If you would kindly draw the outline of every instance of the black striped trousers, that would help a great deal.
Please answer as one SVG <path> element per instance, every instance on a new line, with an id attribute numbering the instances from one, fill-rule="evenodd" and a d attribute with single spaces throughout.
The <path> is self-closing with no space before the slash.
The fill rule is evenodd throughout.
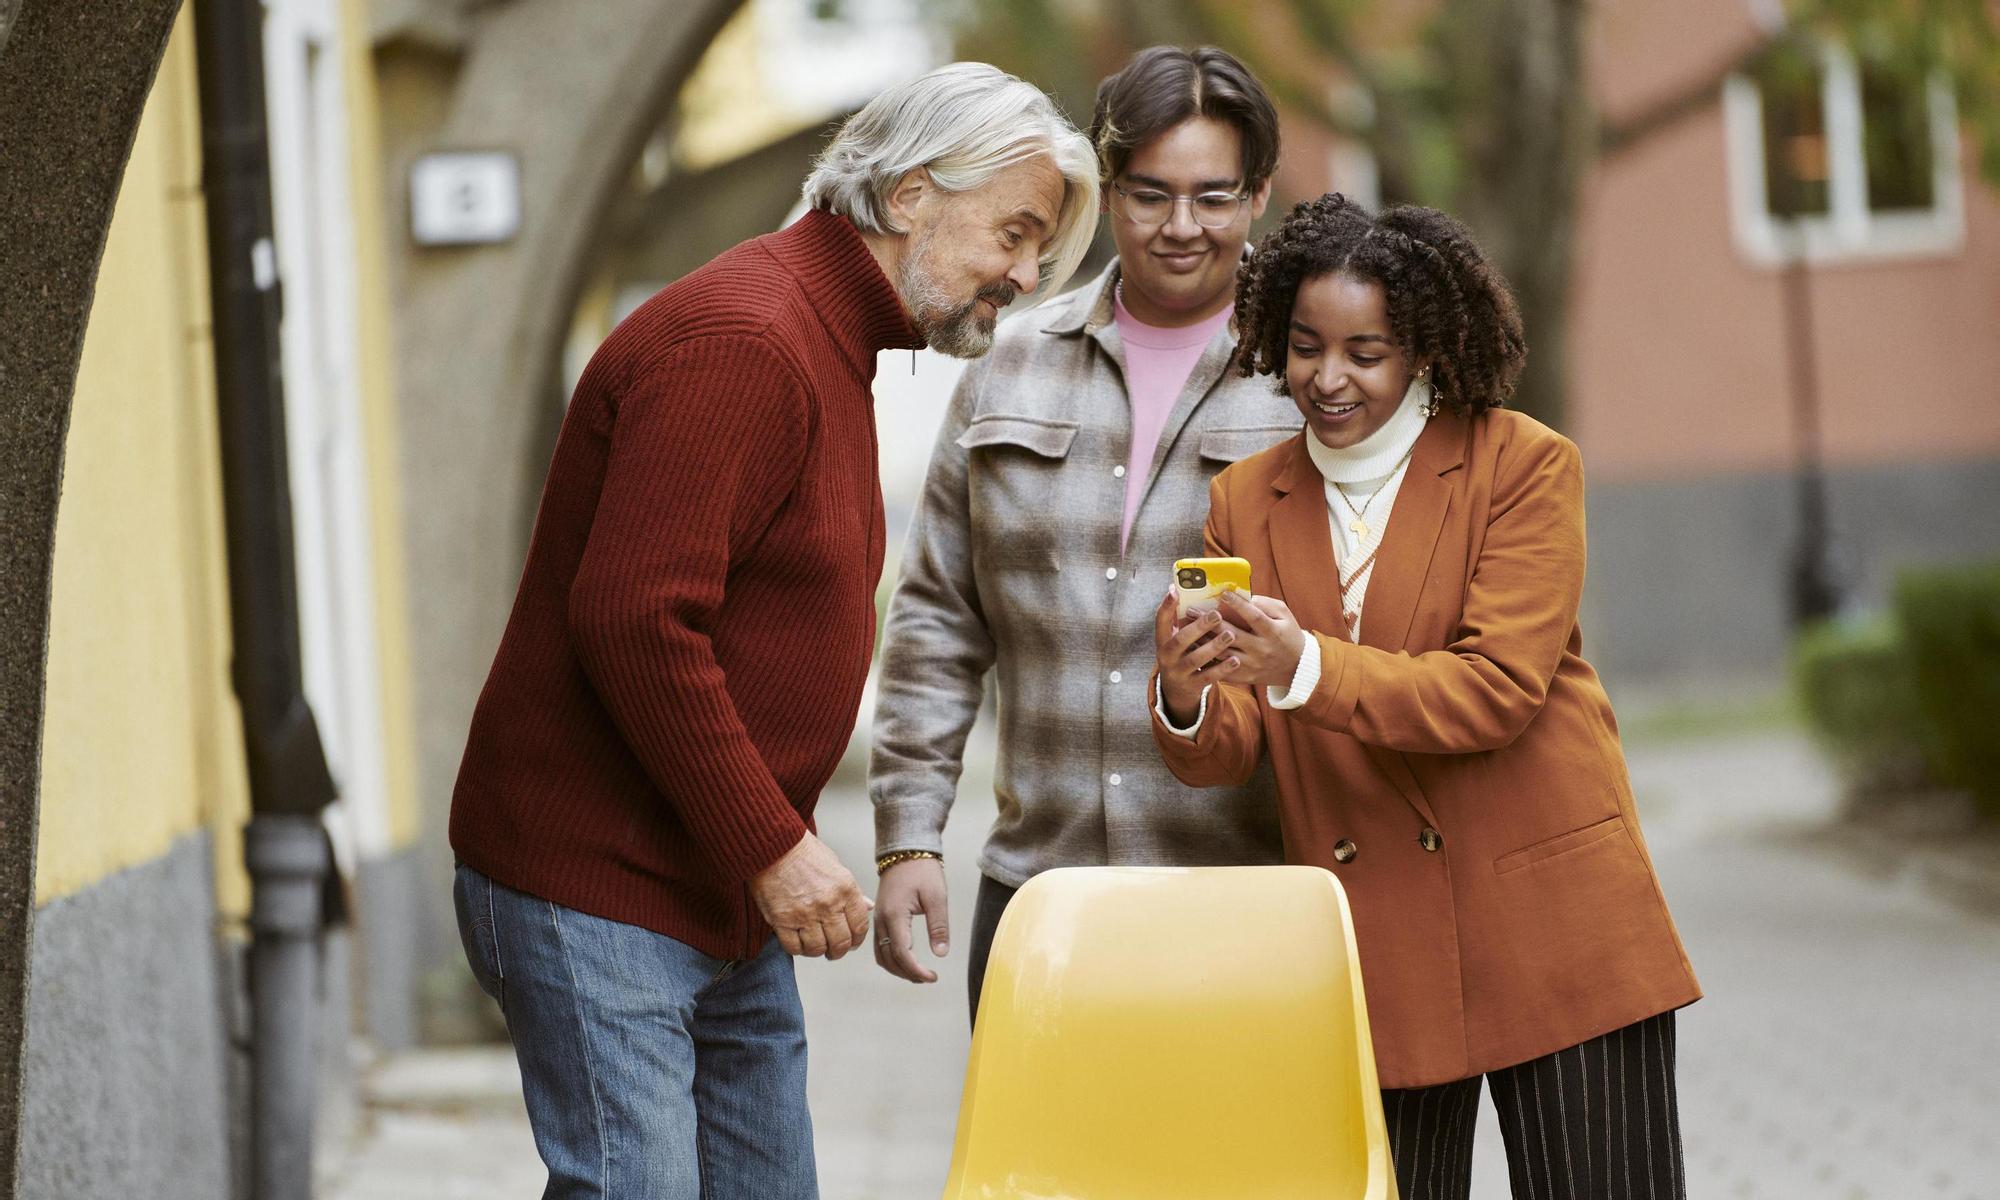
<path id="1" fill-rule="evenodd" d="M 1488 1074 L 1509 1167 L 1512 1195 L 1518 1200 L 1684 1200 L 1686 1193 L 1676 1094 L 1674 1016 L 1670 1011 L 1547 1056 Z M 1474 1127 L 1483 1077 L 1429 1087 L 1382 1092 L 1401 1200 L 1467 1200 L 1470 1192 Z"/>

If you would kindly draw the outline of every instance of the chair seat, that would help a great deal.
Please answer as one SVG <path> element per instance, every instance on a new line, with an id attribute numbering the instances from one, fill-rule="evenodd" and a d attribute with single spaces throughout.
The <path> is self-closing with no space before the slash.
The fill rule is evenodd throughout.
<path id="1" fill-rule="evenodd" d="M 990 1200 L 1265 1200 L 1393 1197 L 1394 1187 L 1352 925 L 1340 885 L 1331 874 L 1310 866 L 1233 868 L 1089 868 L 1052 870 L 1030 880 L 1011 901 L 993 942 L 967 1074 L 946 1198 Z"/>

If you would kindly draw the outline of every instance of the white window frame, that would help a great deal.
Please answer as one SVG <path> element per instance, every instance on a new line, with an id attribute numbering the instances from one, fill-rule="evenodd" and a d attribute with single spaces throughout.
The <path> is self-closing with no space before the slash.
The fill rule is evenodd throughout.
<path id="1" fill-rule="evenodd" d="M 1725 83 L 1724 100 L 1733 232 L 1738 250 L 1757 266 L 1779 266 L 1799 259 L 1820 263 L 1948 256 L 1961 250 L 1965 236 L 1964 196 L 1957 115 L 1952 90 L 1940 76 L 1928 81 L 1933 173 L 1933 206 L 1927 210 L 1875 212 L 1868 205 L 1860 69 L 1850 49 L 1831 40 L 1821 44 L 1823 122 L 1828 142 L 1828 213 L 1789 220 L 1772 216 L 1768 209 L 1762 99 L 1755 79 L 1734 75 Z"/>
<path id="2" fill-rule="evenodd" d="M 1383 208 L 1379 158 L 1369 142 L 1359 137 L 1342 134 L 1335 138 L 1326 160 L 1328 190 L 1338 191 L 1370 213 L 1379 213 Z M 1350 82 L 1333 84 L 1327 91 L 1327 105 L 1333 112 L 1350 114 L 1356 127 L 1372 128 L 1377 120 L 1377 107 L 1370 90 Z"/>
<path id="3" fill-rule="evenodd" d="M 1379 161 L 1371 146 L 1359 140 L 1341 137 L 1327 155 L 1327 176 L 1331 189 L 1341 192 L 1368 212 L 1379 213 L 1382 208 Z"/>
<path id="4" fill-rule="evenodd" d="M 377 859 L 392 848 L 377 624 L 371 515 L 360 373 L 359 302 L 348 156 L 347 100 L 341 64 L 342 21 L 337 0 L 264 0 L 264 41 L 275 241 L 284 294 L 281 342 L 304 684 L 340 794 L 324 815 L 342 871 L 352 873 L 359 859 Z"/>

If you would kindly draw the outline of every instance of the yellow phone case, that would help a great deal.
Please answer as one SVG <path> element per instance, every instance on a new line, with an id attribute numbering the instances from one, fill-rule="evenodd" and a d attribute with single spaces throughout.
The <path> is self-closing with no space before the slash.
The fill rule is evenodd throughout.
<path id="1" fill-rule="evenodd" d="M 1251 594 L 1251 566 L 1247 560 L 1237 557 L 1202 557 L 1177 560 L 1174 565 L 1178 613 L 1183 619 L 1192 613 L 1213 609 L 1224 591 L 1239 591 L 1247 595 Z"/>

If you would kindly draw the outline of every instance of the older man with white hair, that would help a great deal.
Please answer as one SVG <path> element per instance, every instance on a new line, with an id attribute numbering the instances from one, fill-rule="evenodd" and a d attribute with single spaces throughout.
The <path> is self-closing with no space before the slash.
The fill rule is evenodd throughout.
<path id="1" fill-rule="evenodd" d="M 451 810 L 458 916 L 471 967 L 508 1018 L 550 1196 L 790 1200 L 818 1195 L 805 1086 L 806 1044 L 792 955 L 840 957 L 867 938 L 869 904 L 850 873 L 812 831 L 812 809 L 851 732 L 869 661 L 885 537 L 870 389 L 878 350 L 924 345 L 969 358 L 990 347 L 999 310 L 1017 295 L 1062 284 L 1088 248 L 1099 198 L 1094 152 L 1039 90 L 990 66 L 962 62 L 886 91 L 843 126 L 804 185 L 811 211 L 787 229 L 740 245 L 652 298 L 613 332 L 579 381 L 554 454 L 514 609 L 474 716 Z"/>

